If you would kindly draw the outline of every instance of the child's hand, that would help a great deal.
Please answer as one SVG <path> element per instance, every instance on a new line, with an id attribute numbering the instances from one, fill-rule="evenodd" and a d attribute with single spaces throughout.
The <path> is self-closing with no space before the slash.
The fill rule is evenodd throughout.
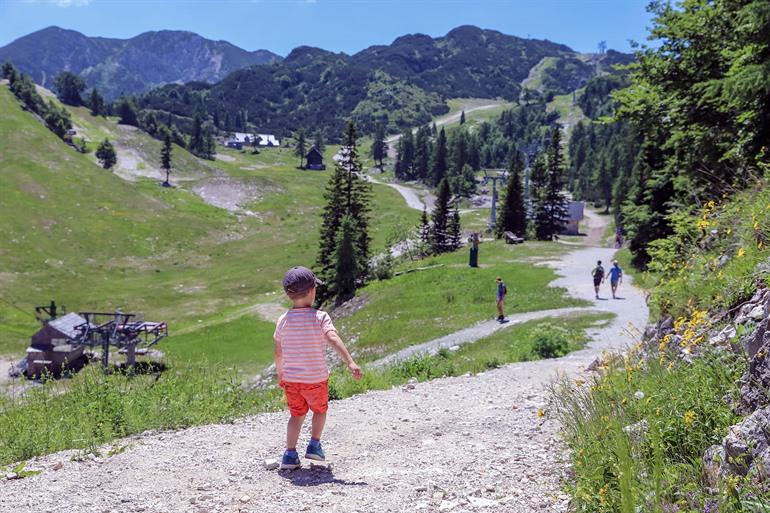
<path id="1" fill-rule="evenodd" d="M 354 378 L 354 379 L 359 380 L 362 378 L 362 372 L 360 368 L 355 362 L 351 362 L 348 366 L 349 369 Z"/>

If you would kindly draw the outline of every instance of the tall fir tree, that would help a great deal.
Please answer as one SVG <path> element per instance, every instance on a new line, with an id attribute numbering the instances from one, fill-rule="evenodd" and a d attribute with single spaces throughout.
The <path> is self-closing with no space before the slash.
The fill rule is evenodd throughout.
<path id="1" fill-rule="evenodd" d="M 540 227 L 546 225 L 548 221 L 548 216 L 546 199 L 547 172 L 545 156 L 543 152 L 538 152 L 533 158 L 530 169 L 529 199 L 531 203 L 535 236 L 539 239 Z"/>
<path id="2" fill-rule="evenodd" d="M 380 122 L 376 126 L 372 146 L 372 157 L 378 165 L 381 171 L 383 171 L 383 160 L 387 155 L 388 148 L 385 139 L 385 128 Z"/>
<path id="3" fill-rule="evenodd" d="M 397 152 L 394 170 L 396 177 L 401 180 L 410 180 L 414 178 L 414 168 L 415 146 L 414 135 L 411 128 L 407 128 L 402 135 L 399 140 L 397 147 Z"/>
<path id="4" fill-rule="evenodd" d="M 318 150 L 322 155 L 325 151 L 325 142 L 322 129 L 317 129 L 314 134 L 314 140 L 313 144 Z"/>
<path id="5" fill-rule="evenodd" d="M 499 239 L 507 231 L 511 232 L 518 236 L 522 237 L 526 237 L 527 219 L 523 196 L 522 175 L 524 168 L 524 159 L 520 152 L 516 151 L 513 155 L 509 169 L 509 173 L 504 193 L 500 201 L 500 213 L 497 220 L 496 235 Z"/>
<path id="6" fill-rule="evenodd" d="M 339 234 L 343 219 L 349 217 L 353 226 L 353 239 L 355 248 L 356 272 L 354 279 L 357 286 L 366 280 L 369 270 L 370 248 L 369 221 L 371 186 L 362 176 L 362 168 L 357 151 L 355 127 L 353 123 L 349 122 L 342 147 L 339 152 L 341 158 L 335 162 L 335 170 L 331 177 L 325 193 L 326 204 L 322 216 L 322 224 L 320 234 L 320 246 L 317 261 L 320 276 L 328 283 L 337 283 L 337 265 L 335 258 L 339 242 Z M 334 291 L 329 288 L 323 288 L 319 291 L 318 302 L 322 303 L 334 296 Z"/>
<path id="7" fill-rule="evenodd" d="M 456 201 L 447 223 L 447 251 L 454 251 L 461 247 L 461 222 L 459 208 Z"/>
<path id="8" fill-rule="evenodd" d="M 199 113 L 195 113 L 193 120 L 193 126 L 188 146 L 188 150 L 192 153 L 198 156 L 202 156 L 204 147 L 204 137 L 202 123 L 202 119 Z"/>
<path id="9" fill-rule="evenodd" d="M 438 254 L 448 251 L 448 226 L 450 214 L 449 211 L 451 199 L 451 193 L 448 180 L 445 177 L 439 184 L 436 198 L 432 214 L 431 233 L 431 253 Z"/>
<path id="10" fill-rule="evenodd" d="M 420 219 L 420 223 L 418 227 L 418 236 L 421 256 L 427 256 L 431 251 L 431 226 L 428 218 L 427 209 L 424 204 Z"/>
<path id="11" fill-rule="evenodd" d="M 439 185 L 442 180 L 446 177 L 448 164 L 447 142 L 446 135 L 443 126 L 438 134 L 434 148 L 431 173 L 432 184 L 434 187 Z"/>
<path id="12" fill-rule="evenodd" d="M 546 154 L 546 174 L 545 187 L 542 197 L 543 206 L 542 210 L 545 215 L 536 226 L 536 235 L 539 240 L 550 240 L 562 230 L 565 221 L 568 217 L 568 202 L 564 193 L 564 172 L 561 142 L 561 127 L 557 124 L 551 131 L 549 144 Z"/>
<path id="13" fill-rule="evenodd" d="M 161 151 L 161 167 L 165 172 L 166 177 L 162 185 L 166 187 L 170 187 L 169 177 L 172 169 L 172 142 L 171 133 L 168 129 L 164 129 L 163 134 L 163 145 Z"/>
<path id="14" fill-rule="evenodd" d="M 295 138 L 294 153 L 299 159 L 299 163 L 298 167 L 304 170 L 304 160 L 306 157 L 308 151 L 306 138 L 306 134 L 304 128 L 301 128 L 295 132 L 294 137 Z"/>
<path id="15" fill-rule="evenodd" d="M 335 272 L 330 292 L 335 298 L 335 304 L 339 305 L 353 297 L 356 289 L 356 279 L 360 274 L 359 270 L 360 260 L 357 254 L 356 240 L 357 232 L 356 223 L 349 215 L 345 215 L 341 220 L 339 232 L 337 236 L 336 247 L 334 258 L 335 264 Z"/>
<path id="16" fill-rule="evenodd" d="M 430 137 L 430 129 L 426 126 L 421 126 L 418 130 L 415 138 L 414 161 L 414 177 L 426 184 L 429 180 L 431 155 L 432 151 Z"/>
<path id="17" fill-rule="evenodd" d="M 101 116 L 106 114 L 106 109 L 105 102 L 103 97 L 96 88 L 92 88 L 88 98 L 88 105 L 90 109 L 93 116 Z"/>

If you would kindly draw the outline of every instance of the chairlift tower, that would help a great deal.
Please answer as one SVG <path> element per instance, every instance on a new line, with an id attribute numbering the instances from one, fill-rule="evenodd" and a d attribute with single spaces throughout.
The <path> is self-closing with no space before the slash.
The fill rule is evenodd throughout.
<path id="1" fill-rule="evenodd" d="M 494 230 L 496 223 L 497 187 L 497 182 L 507 180 L 507 172 L 504 170 L 490 170 L 496 174 L 491 174 L 486 168 L 484 171 L 484 177 L 482 184 L 486 184 L 492 181 L 492 201 L 490 210 L 489 229 Z"/>

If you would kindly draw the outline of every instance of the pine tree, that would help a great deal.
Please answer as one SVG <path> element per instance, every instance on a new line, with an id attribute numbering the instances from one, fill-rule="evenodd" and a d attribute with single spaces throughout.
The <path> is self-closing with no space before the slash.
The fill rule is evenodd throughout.
<path id="1" fill-rule="evenodd" d="M 448 220 L 447 227 L 447 247 L 448 251 L 456 251 L 461 245 L 461 223 L 459 209 L 457 203 L 455 202 L 453 211 Z"/>
<path id="2" fill-rule="evenodd" d="M 535 155 L 530 170 L 530 199 L 533 212 L 533 221 L 536 237 L 540 239 L 541 227 L 546 225 L 548 221 L 548 216 L 547 205 L 545 200 L 546 196 L 547 173 L 544 153 L 540 152 Z"/>
<path id="3" fill-rule="evenodd" d="M 447 161 L 447 143 L 446 134 L 443 126 L 438 134 L 434 149 L 432 162 L 431 177 L 433 186 L 438 186 L 441 181 L 446 177 L 448 164 Z"/>
<path id="4" fill-rule="evenodd" d="M 209 160 L 213 160 L 215 156 L 216 152 L 216 144 L 214 136 L 214 130 L 213 126 L 207 123 L 203 129 L 203 143 L 202 156 Z"/>
<path id="5" fill-rule="evenodd" d="M 204 144 L 202 121 L 200 114 L 196 113 L 193 118 L 193 126 L 191 136 L 188 144 L 188 148 L 190 152 L 198 156 L 202 156 L 203 152 Z"/>
<path id="6" fill-rule="evenodd" d="M 83 104 L 81 94 L 86 88 L 85 82 L 77 75 L 71 72 L 65 71 L 56 76 L 54 80 L 54 88 L 58 99 L 68 105 L 79 106 Z"/>
<path id="7" fill-rule="evenodd" d="M 522 173 L 524 169 L 524 164 L 523 157 L 520 152 L 515 152 L 511 161 L 505 192 L 500 200 L 500 214 L 497 219 L 496 236 L 499 238 L 503 236 L 504 232 L 509 231 L 518 236 L 524 237 L 526 234 L 527 221 L 523 195 L 522 178 Z"/>
<path id="8" fill-rule="evenodd" d="M 567 201 L 563 193 L 564 183 L 564 175 L 560 128 L 558 125 L 552 128 L 549 146 L 546 153 L 545 186 L 541 199 L 542 203 L 541 212 L 544 216 L 540 218 L 540 223 L 536 225 L 536 232 L 538 240 L 552 240 L 554 235 L 558 234 L 563 227 L 564 222 L 568 217 Z"/>
<path id="9" fill-rule="evenodd" d="M 106 109 L 104 99 L 97 89 L 93 88 L 88 98 L 88 104 L 90 108 L 92 116 L 101 116 L 106 114 Z"/>
<path id="10" fill-rule="evenodd" d="M 115 109 L 119 119 L 119 123 L 134 126 L 139 126 L 138 117 L 138 110 L 133 100 L 128 97 L 122 97 L 117 100 L 117 103 Z"/>
<path id="11" fill-rule="evenodd" d="M 166 178 L 162 185 L 165 187 L 170 187 L 169 177 L 172 167 L 172 142 L 171 133 L 168 129 L 164 129 L 163 134 L 163 145 L 161 151 L 161 168 L 166 172 Z"/>
<path id="12" fill-rule="evenodd" d="M 425 256 L 431 252 L 431 226 L 428 219 L 427 210 L 424 204 L 420 219 L 420 223 L 418 227 L 418 234 L 421 251 L 420 250 L 421 256 Z"/>
<path id="13" fill-rule="evenodd" d="M 407 129 L 402 135 L 398 143 L 396 161 L 394 171 L 397 178 L 401 180 L 410 180 L 414 178 L 413 168 L 414 166 L 415 144 L 412 129 Z"/>
<path id="14" fill-rule="evenodd" d="M 377 124 L 375 130 L 372 147 L 372 157 L 378 164 L 380 171 L 383 171 L 383 160 L 387 154 L 387 144 L 385 141 L 385 130 L 383 124 Z"/>
<path id="15" fill-rule="evenodd" d="M 109 140 L 105 138 L 99 145 L 95 154 L 101 165 L 105 169 L 109 169 L 113 167 L 117 162 L 116 153 L 113 146 Z"/>
<path id="16" fill-rule="evenodd" d="M 431 237 L 431 251 L 435 254 L 446 252 L 448 247 L 449 204 L 451 200 L 451 194 L 448 180 L 445 177 L 438 186 L 437 196 L 432 214 Z"/>
<path id="17" fill-rule="evenodd" d="M 613 177 L 610 169 L 610 165 L 606 156 L 600 156 L 599 161 L 592 179 L 593 185 L 598 194 L 605 206 L 605 214 L 609 212 L 612 197 Z"/>
<path id="18" fill-rule="evenodd" d="M 332 283 L 332 290 L 335 296 L 335 304 L 339 305 L 350 299 L 354 296 L 356 288 L 356 278 L 359 274 L 359 259 L 356 253 L 356 225 L 352 218 L 346 215 L 342 219 L 336 245 L 335 260 L 335 272 L 334 279 Z"/>
<path id="19" fill-rule="evenodd" d="M 414 160 L 414 174 L 417 179 L 423 182 L 429 181 L 430 169 L 431 150 L 430 139 L 430 130 L 426 125 L 418 129 L 415 139 Z"/>
<path id="20" fill-rule="evenodd" d="M 307 153 L 305 129 L 301 128 L 294 133 L 295 142 L 294 149 L 294 153 L 299 159 L 299 168 L 304 169 L 303 163 Z"/>
<path id="21" fill-rule="evenodd" d="M 317 129 L 314 134 L 314 145 L 318 151 L 322 154 L 325 152 L 325 143 L 323 135 L 323 131 L 321 129 Z"/>
<path id="22" fill-rule="evenodd" d="M 357 286 L 366 280 L 369 270 L 370 248 L 370 237 L 368 231 L 371 188 L 370 184 L 362 178 L 362 168 L 357 152 L 355 128 L 351 121 L 346 131 L 344 142 L 339 152 L 341 157 L 335 164 L 335 168 L 324 196 L 327 202 L 322 215 L 322 223 L 320 235 L 320 245 L 317 263 L 321 277 L 329 283 L 337 283 L 337 264 L 335 260 L 343 218 L 349 217 L 353 227 L 353 238 L 355 249 L 356 267 L 355 282 Z M 318 300 L 320 304 L 331 298 L 334 293 L 332 290 L 324 289 L 319 291 Z"/>

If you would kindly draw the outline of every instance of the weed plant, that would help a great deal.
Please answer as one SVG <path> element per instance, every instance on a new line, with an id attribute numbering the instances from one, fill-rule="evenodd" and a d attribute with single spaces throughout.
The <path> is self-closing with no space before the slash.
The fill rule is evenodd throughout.
<path id="1" fill-rule="evenodd" d="M 601 374 L 589 382 L 563 382 L 554 389 L 555 413 L 563 427 L 566 441 L 572 452 L 574 482 L 569 486 L 577 512 L 596 513 L 649 511 L 654 512 L 714 512 L 741 511 L 741 500 L 748 495 L 739 482 L 728 482 L 720 493 L 710 493 L 702 479 L 701 456 L 709 446 L 720 443 L 730 426 L 738 421 L 725 399 L 735 392 L 734 384 L 744 370 L 746 362 L 731 353 L 709 353 L 688 363 L 679 361 L 643 360 L 634 356 L 611 359 Z"/>

